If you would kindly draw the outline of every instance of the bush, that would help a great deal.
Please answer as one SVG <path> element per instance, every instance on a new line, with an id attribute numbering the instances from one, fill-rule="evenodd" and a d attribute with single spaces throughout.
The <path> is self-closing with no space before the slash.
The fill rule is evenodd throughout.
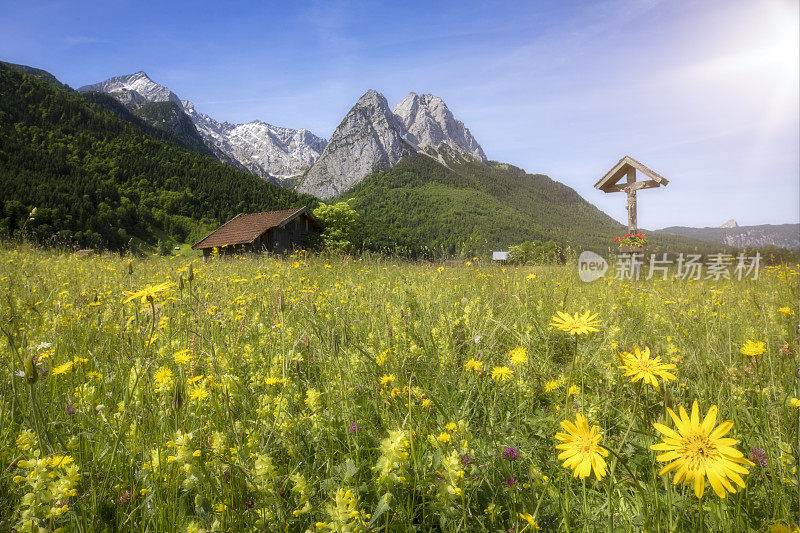
<path id="1" fill-rule="evenodd" d="M 551 240 L 545 242 L 533 241 L 528 241 L 524 242 L 519 245 L 509 247 L 509 251 L 511 258 L 511 262 L 515 264 L 566 264 L 566 256 L 563 246 L 558 242 Z"/>
<path id="2" fill-rule="evenodd" d="M 358 219 L 358 214 L 346 201 L 333 204 L 322 204 L 313 211 L 313 215 L 324 227 L 321 245 L 324 251 L 335 253 L 349 253 L 354 248 L 351 241 Z"/>

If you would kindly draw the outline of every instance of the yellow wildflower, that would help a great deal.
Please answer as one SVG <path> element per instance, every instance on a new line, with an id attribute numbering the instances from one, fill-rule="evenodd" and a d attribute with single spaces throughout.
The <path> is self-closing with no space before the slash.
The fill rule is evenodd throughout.
<path id="1" fill-rule="evenodd" d="M 659 475 L 664 475 L 675 470 L 674 483 L 694 484 L 694 492 L 699 499 L 703 497 L 706 476 L 715 492 L 720 498 L 726 498 L 726 491 L 733 493 L 737 491 L 730 481 L 744 488 L 745 484 L 740 475 L 750 473 L 743 465 L 755 465 L 734 447 L 738 441 L 724 437 L 733 427 L 733 421 L 725 421 L 715 428 L 717 413 L 717 406 L 713 404 L 701 423 L 696 399 L 693 404 L 690 417 L 681 405 L 679 418 L 670 408 L 666 408 L 678 431 L 655 422 L 653 427 L 663 434 L 662 441 L 649 447 L 653 450 L 665 452 L 656 457 L 659 462 L 671 462 L 660 470 Z"/>
<path id="2" fill-rule="evenodd" d="M 198 401 L 204 400 L 208 398 L 210 394 L 208 390 L 201 386 L 196 386 L 191 389 L 189 393 L 189 397 L 193 400 Z"/>
<path id="3" fill-rule="evenodd" d="M 127 297 L 123 300 L 123 303 L 127 303 L 134 299 L 141 298 L 141 303 L 153 302 L 157 296 L 163 292 L 167 291 L 176 284 L 168 281 L 160 284 L 148 286 L 136 292 L 123 291 L 123 296 Z"/>
<path id="4" fill-rule="evenodd" d="M 589 429 L 587 419 L 579 413 L 574 423 L 568 420 L 562 421 L 560 425 L 565 429 L 567 433 L 557 433 L 555 437 L 561 443 L 556 445 L 556 449 L 563 450 L 557 458 L 564 461 L 563 467 L 574 469 L 573 477 L 587 478 L 593 470 L 598 481 L 605 476 L 607 463 L 604 458 L 609 455 L 609 451 L 599 444 L 602 439 L 598 426 L 593 426 Z"/>
<path id="5" fill-rule="evenodd" d="M 549 393 L 558 388 L 560 384 L 560 380 L 552 380 L 545 383 L 544 388 L 545 392 Z"/>
<path id="6" fill-rule="evenodd" d="M 507 381 L 513 375 L 513 371 L 509 368 L 505 366 L 501 367 L 495 366 L 491 373 L 491 378 L 497 381 Z"/>
<path id="7" fill-rule="evenodd" d="M 740 350 L 740 353 L 747 356 L 759 356 L 764 354 L 766 350 L 765 342 L 761 341 L 755 342 L 757 341 L 747 340 Z"/>
<path id="8" fill-rule="evenodd" d="M 596 328 L 601 325 L 597 320 L 597 314 L 592 314 L 588 311 L 581 315 L 577 311 L 573 316 L 559 310 L 551 319 L 550 325 L 559 329 L 572 335 L 580 335 L 600 331 Z"/>
<path id="9" fill-rule="evenodd" d="M 74 364 L 72 360 L 58 366 L 53 369 L 52 374 L 55 375 L 65 374 L 73 370 Z"/>
<path id="10" fill-rule="evenodd" d="M 176 363 L 180 365 L 186 364 L 191 361 L 191 355 L 189 349 L 185 349 L 177 352 L 173 354 L 173 358 Z"/>
<path id="11" fill-rule="evenodd" d="M 541 530 L 538 524 L 530 513 L 523 513 L 519 513 L 520 518 L 521 518 L 527 522 L 526 528 L 530 527 L 532 531 L 533 530 Z"/>
<path id="12" fill-rule="evenodd" d="M 671 380 L 675 380 L 676 376 L 667 371 L 676 369 L 677 368 L 674 364 L 666 363 L 662 363 L 659 355 L 650 359 L 650 350 L 648 346 L 641 350 L 635 345 L 633 353 L 625 352 L 622 355 L 623 365 L 618 368 L 625 370 L 624 377 L 630 377 L 633 383 L 641 380 L 646 384 L 651 384 L 656 390 L 660 390 L 658 382 L 656 378 L 659 377 L 665 381 Z"/>
<path id="13" fill-rule="evenodd" d="M 482 372 L 483 368 L 483 363 L 474 359 L 471 359 L 465 363 L 466 370 L 476 373 Z"/>
<path id="14" fill-rule="evenodd" d="M 528 349 L 523 347 L 519 347 L 512 350 L 509 354 L 509 358 L 512 365 L 517 366 L 525 364 L 528 360 Z"/>

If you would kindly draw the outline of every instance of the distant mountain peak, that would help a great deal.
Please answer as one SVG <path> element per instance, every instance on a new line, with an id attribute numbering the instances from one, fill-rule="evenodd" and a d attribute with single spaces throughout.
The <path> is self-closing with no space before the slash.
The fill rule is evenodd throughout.
<path id="1" fill-rule="evenodd" d="M 111 95 L 127 107 L 134 109 L 148 102 L 174 102 L 192 122 L 205 143 L 220 160 L 234 163 L 263 178 L 275 181 L 300 175 L 310 167 L 323 150 L 327 141 L 306 130 L 298 130 L 273 126 L 257 119 L 246 124 L 221 123 L 198 111 L 190 100 L 182 100 L 169 89 L 153 81 L 145 72 L 141 70 L 132 74 L 112 77 L 100 83 L 80 87 L 79 92 L 102 92 Z"/>
<path id="2" fill-rule="evenodd" d="M 721 225 L 720 228 L 734 228 L 739 227 L 738 223 L 733 219 L 730 219 Z"/>

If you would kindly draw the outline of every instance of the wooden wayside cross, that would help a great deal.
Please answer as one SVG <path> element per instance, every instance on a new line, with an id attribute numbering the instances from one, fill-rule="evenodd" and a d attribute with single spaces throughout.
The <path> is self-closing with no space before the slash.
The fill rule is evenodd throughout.
<path id="1" fill-rule="evenodd" d="M 637 221 L 636 190 L 654 188 L 667 185 L 669 181 L 629 156 L 625 156 L 602 178 L 593 186 L 606 193 L 621 192 L 627 192 L 628 233 L 637 233 Z M 637 181 L 637 170 L 650 179 L 643 181 Z M 617 185 L 623 176 L 626 176 L 626 183 Z"/>

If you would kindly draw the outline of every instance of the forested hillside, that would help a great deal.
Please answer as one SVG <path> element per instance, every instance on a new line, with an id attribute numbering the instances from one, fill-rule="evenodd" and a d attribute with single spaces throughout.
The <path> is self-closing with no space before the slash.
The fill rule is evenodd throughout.
<path id="1" fill-rule="evenodd" d="M 146 243 L 154 244 L 158 239 L 168 237 L 182 242 L 197 233 L 228 219 L 239 212 L 280 209 L 317 203 L 315 199 L 268 183 L 252 175 L 225 165 L 203 153 L 180 146 L 120 118 L 102 106 L 88 101 L 76 94 L 4 64 L 0 64 L 0 231 L 8 236 L 23 229 L 32 238 L 47 241 L 55 237 L 65 243 L 122 250 L 133 244 Z"/>
<path id="2" fill-rule="evenodd" d="M 422 154 L 407 158 L 391 169 L 374 174 L 343 195 L 362 216 L 362 223 L 355 242 L 376 250 L 389 249 L 416 255 L 467 254 L 506 249 L 510 245 L 532 240 L 553 240 L 577 249 L 607 250 L 614 237 L 624 233 L 625 228 L 581 197 L 572 189 L 543 175 L 529 174 L 511 165 L 496 163 L 466 162 L 458 158 L 446 158 L 447 167 Z M 713 245 L 679 237 L 650 234 L 651 250 L 675 250 L 686 251 L 711 249 Z"/>

